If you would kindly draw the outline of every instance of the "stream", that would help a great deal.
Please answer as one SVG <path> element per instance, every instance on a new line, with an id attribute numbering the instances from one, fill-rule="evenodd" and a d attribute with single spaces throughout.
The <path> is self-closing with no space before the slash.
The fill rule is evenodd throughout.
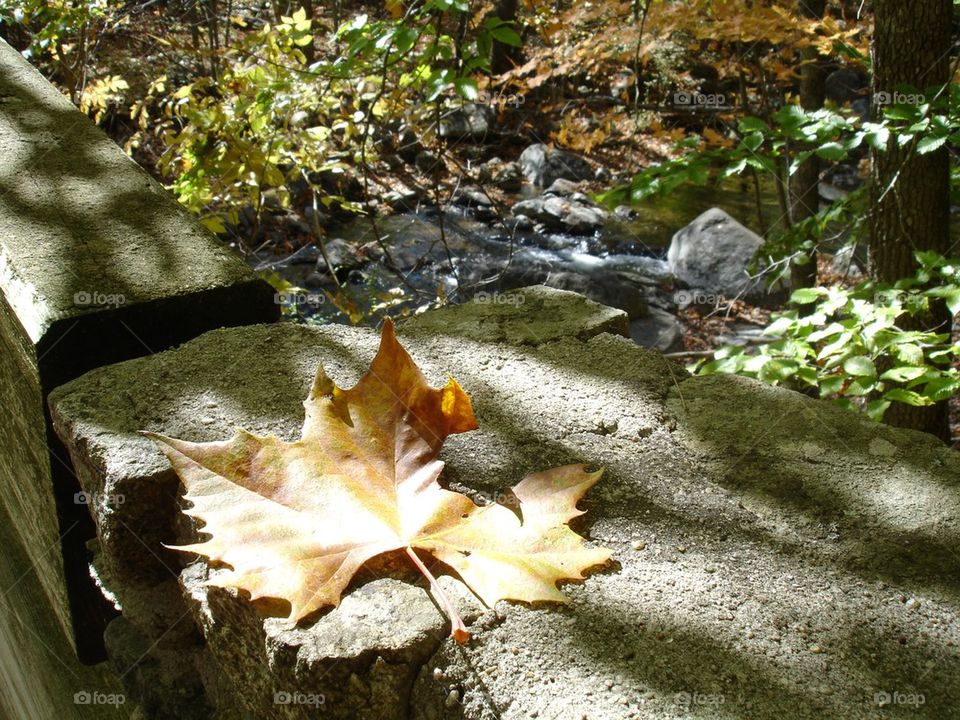
<path id="1" fill-rule="evenodd" d="M 591 299 L 627 311 L 636 342 L 665 350 L 675 349 L 683 329 L 674 314 L 676 307 L 665 253 L 674 234 L 707 209 L 718 206 L 755 232 L 761 232 L 753 188 L 738 181 L 718 188 L 684 188 L 669 195 L 611 211 L 603 226 L 591 234 L 572 234 L 525 227 L 507 214 L 502 223 L 488 205 L 450 206 L 442 213 L 433 206 L 375 218 L 359 217 L 329 229 L 325 245 L 342 290 L 365 320 L 373 313 L 403 314 L 433 301 L 464 302 L 481 292 L 494 293 L 540 283 L 584 294 Z M 295 319 L 314 324 L 350 321 L 328 298 L 338 290 L 317 245 L 308 245 L 279 260 L 264 251 L 250 259 L 255 270 L 276 275 L 297 288 L 281 297 L 286 304 L 296 306 Z M 770 187 L 761 194 L 765 225 L 774 225 L 780 215 L 775 192 Z M 514 198 L 514 202 L 538 196 L 528 185 Z"/>

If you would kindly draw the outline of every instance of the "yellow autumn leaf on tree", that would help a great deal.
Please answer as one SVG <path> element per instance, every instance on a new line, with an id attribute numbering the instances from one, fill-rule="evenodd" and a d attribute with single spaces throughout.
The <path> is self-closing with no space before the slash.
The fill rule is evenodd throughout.
<path id="1" fill-rule="evenodd" d="M 566 524 L 580 513 L 575 504 L 601 476 L 575 464 L 529 475 L 512 489 L 519 503 L 519 515 L 498 504 L 479 506 L 465 496 L 442 488 L 437 481 L 444 464 L 437 457 L 446 436 L 477 428 L 470 398 L 452 378 L 444 388 L 431 388 L 417 366 L 397 341 L 392 324 L 386 321 L 378 352 L 365 376 L 351 389 L 339 389 L 320 368 L 305 404 L 306 416 L 300 440 L 291 442 L 238 430 L 231 440 L 197 444 L 148 433 L 165 453 L 183 482 L 192 507 L 184 512 L 202 522 L 210 539 L 175 549 L 204 555 L 213 563 L 230 566 L 210 584 L 244 590 L 253 598 L 282 598 L 290 603 L 289 619 L 297 621 L 325 606 L 335 606 L 354 575 L 371 557 L 403 549 L 438 592 L 451 618 L 453 636 L 464 643 L 469 634 L 416 551 L 428 553 L 454 570 L 488 607 L 501 599 L 565 602 L 557 581 L 583 578 L 584 570 L 608 561 L 610 550 L 588 547 Z"/>

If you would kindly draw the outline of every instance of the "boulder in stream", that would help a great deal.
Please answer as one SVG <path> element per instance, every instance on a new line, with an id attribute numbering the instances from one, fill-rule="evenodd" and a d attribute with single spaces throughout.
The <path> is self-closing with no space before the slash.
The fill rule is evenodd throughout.
<path id="1" fill-rule="evenodd" d="M 593 168 L 584 158 L 566 151 L 549 147 L 541 143 L 528 146 L 521 155 L 519 160 L 525 179 L 532 184 L 542 187 L 548 187 L 556 180 L 561 178 L 573 181 L 580 181 L 592 179 L 596 176 Z"/>
<path id="2" fill-rule="evenodd" d="M 741 224 L 722 209 L 712 208 L 699 216 L 691 223 L 673 236 L 667 255 L 670 270 L 676 279 L 689 286 L 707 293 L 733 298 L 754 288 L 760 281 L 751 278 L 747 268 L 764 242 L 760 236 Z"/>

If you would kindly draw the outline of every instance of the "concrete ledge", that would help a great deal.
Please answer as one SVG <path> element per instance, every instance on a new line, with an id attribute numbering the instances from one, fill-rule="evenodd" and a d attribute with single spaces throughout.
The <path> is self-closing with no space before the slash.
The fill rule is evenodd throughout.
<path id="1" fill-rule="evenodd" d="M 0 385 L 8 411 L 0 444 L 0 510 L 8 518 L 9 570 L 30 593 L 28 605 L 8 606 L 14 634 L 25 632 L 41 639 L 39 645 L 14 636 L 3 636 L 10 648 L 10 664 L 34 679 L 32 704 L 52 702 L 42 716 L 87 717 L 104 709 L 77 706 L 57 688 L 44 695 L 43 684 L 62 687 L 51 675 L 62 670 L 59 661 L 81 678 L 75 655 L 86 663 L 104 659 L 103 628 L 115 612 L 90 577 L 87 543 L 95 531 L 86 503 L 74 499 L 79 487 L 64 449 L 49 427 L 46 396 L 54 387 L 99 366 L 155 352 L 184 342 L 212 328 L 275 320 L 279 313 L 270 288 L 196 222 L 166 190 L 144 172 L 7 44 L 0 40 Z M 22 707 L 14 679 L 0 697 L 11 708 Z M 62 638 L 49 632 L 56 626 Z"/>
<path id="2" fill-rule="evenodd" d="M 445 637 L 444 618 L 414 576 L 388 558 L 360 573 L 341 607 L 291 629 L 231 591 L 204 588 L 202 579 L 219 571 L 200 562 L 188 566 L 158 545 L 189 540 L 195 530 L 178 514 L 175 476 L 158 450 L 135 432 L 144 429 L 198 441 L 227 438 L 234 426 L 294 439 L 302 421 L 302 401 L 321 362 L 339 385 L 349 385 L 363 372 L 378 343 L 374 331 L 341 327 L 309 328 L 285 325 L 215 331 L 172 351 L 96 370 L 57 390 L 50 398 L 55 425 L 75 461 L 84 489 L 105 499 L 95 509 L 105 582 L 119 599 L 128 628 L 108 644 L 112 656 L 167 669 L 187 652 L 214 717 L 315 718 L 316 704 L 282 701 L 291 694 L 323 699 L 323 717 L 426 720 L 546 717 L 622 720 L 626 718 L 719 716 L 782 719 L 835 717 L 874 720 L 886 694 L 924 695 L 924 704 L 909 707 L 913 717 L 946 718 L 960 703 L 960 559 L 949 550 L 960 545 L 960 459 L 937 441 L 885 427 L 795 393 L 729 377 L 691 378 L 658 355 L 608 333 L 579 338 L 585 327 L 571 322 L 565 335 L 538 342 L 536 306 L 531 301 L 509 317 L 532 332 L 483 334 L 504 321 L 497 306 L 476 304 L 445 310 L 440 333 L 429 314 L 400 327 L 401 339 L 434 385 L 452 374 L 473 397 L 480 430 L 449 438 L 441 455 L 450 487 L 482 501 L 514 484 L 527 472 L 576 461 L 605 466 L 605 476 L 580 505 L 588 511 L 577 526 L 587 537 L 615 549 L 616 566 L 565 589 L 572 603 L 561 607 L 500 603 L 494 609 L 479 608 L 455 577 L 443 579 L 466 611 L 474 639 L 463 649 Z M 179 682 L 175 672 L 155 672 L 145 684 L 127 665 L 124 677 L 130 697 L 150 700 Z M 575 318 L 581 300 L 539 289 L 562 317 L 565 302 Z M 157 619 L 191 617 L 194 635 Z M 130 647 L 153 648 L 141 661 Z"/>
<path id="3" fill-rule="evenodd" d="M 453 307 L 444 308 L 410 318 L 404 325 L 406 333 L 425 335 L 445 335 L 453 328 L 458 336 L 478 341 L 516 345 L 535 345 L 556 340 L 563 337 L 574 337 L 585 340 L 604 332 L 630 338 L 629 320 L 626 312 L 594 302 L 576 293 L 538 285 L 502 293 L 487 293 L 483 299 Z"/>

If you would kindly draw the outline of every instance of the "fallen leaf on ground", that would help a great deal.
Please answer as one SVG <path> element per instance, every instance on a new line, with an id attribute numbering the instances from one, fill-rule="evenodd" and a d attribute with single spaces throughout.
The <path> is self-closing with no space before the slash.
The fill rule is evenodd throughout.
<path id="1" fill-rule="evenodd" d="M 480 506 L 464 495 L 442 488 L 438 482 L 443 464 L 437 457 L 446 436 L 478 428 L 469 397 L 452 378 L 444 388 L 432 388 L 398 340 L 388 319 L 372 366 L 352 389 L 339 389 L 320 367 L 305 406 L 306 416 L 300 440 L 291 442 L 238 430 L 230 440 L 197 444 L 146 432 L 163 450 L 183 482 L 191 507 L 183 512 L 203 522 L 210 539 L 173 549 L 199 554 L 230 568 L 209 583 L 244 590 L 253 598 L 279 598 L 290 602 L 289 620 L 298 621 L 325 606 L 336 606 L 356 571 L 373 556 L 403 549 L 427 578 L 451 619 L 453 637 L 464 643 L 470 635 L 416 550 L 424 551 L 453 569 L 488 607 L 502 599 L 565 602 L 556 582 L 582 578 L 584 570 L 607 562 L 610 550 L 588 547 L 566 524 L 581 513 L 575 504 L 600 477 L 601 471 L 588 473 L 583 465 L 570 465 L 529 475 L 511 489 L 519 503 L 519 515 L 499 504 Z"/>

